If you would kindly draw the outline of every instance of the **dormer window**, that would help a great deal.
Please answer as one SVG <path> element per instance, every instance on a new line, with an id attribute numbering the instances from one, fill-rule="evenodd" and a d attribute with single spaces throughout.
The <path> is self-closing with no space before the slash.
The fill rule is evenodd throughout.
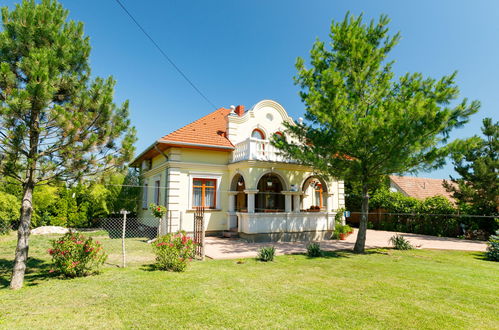
<path id="1" fill-rule="evenodd" d="M 251 137 L 254 138 L 258 139 L 263 140 L 265 139 L 265 135 L 264 135 L 263 131 L 262 131 L 259 129 L 254 129 L 252 133 Z"/>

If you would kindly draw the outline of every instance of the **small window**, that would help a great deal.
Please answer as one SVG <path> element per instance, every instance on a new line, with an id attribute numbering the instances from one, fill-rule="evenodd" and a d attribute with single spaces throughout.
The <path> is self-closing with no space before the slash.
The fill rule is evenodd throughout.
<path id="1" fill-rule="evenodd" d="M 265 138 L 265 136 L 263 132 L 259 129 L 254 129 L 251 136 L 253 138 L 264 140 Z"/>
<path id="2" fill-rule="evenodd" d="M 148 205 L 148 195 L 147 197 L 148 191 L 148 184 L 145 184 L 143 188 L 142 197 L 142 207 L 143 209 L 147 209 Z"/>
<path id="3" fill-rule="evenodd" d="M 156 181 L 155 182 L 155 193 L 154 197 L 155 201 L 155 204 L 158 205 L 160 204 L 160 181 L 158 180 Z"/>
<path id="4" fill-rule="evenodd" d="M 193 201 L 192 206 L 197 207 L 216 208 L 216 179 L 207 179 L 193 178 Z"/>
<path id="5" fill-rule="evenodd" d="M 282 138 L 283 136 L 282 132 L 278 131 L 273 134 L 274 138 Z"/>

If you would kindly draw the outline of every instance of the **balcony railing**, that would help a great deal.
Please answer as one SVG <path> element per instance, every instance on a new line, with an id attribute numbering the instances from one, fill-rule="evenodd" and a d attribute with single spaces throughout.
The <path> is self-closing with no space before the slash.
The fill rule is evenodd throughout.
<path id="1" fill-rule="evenodd" d="M 288 158 L 281 154 L 281 151 L 275 147 L 267 140 L 262 140 L 254 138 L 249 138 L 246 140 L 236 144 L 232 156 L 232 162 L 235 162 L 247 160 L 272 161 L 273 162 L 296 163 L 296 161 L 292 159 Z"/>

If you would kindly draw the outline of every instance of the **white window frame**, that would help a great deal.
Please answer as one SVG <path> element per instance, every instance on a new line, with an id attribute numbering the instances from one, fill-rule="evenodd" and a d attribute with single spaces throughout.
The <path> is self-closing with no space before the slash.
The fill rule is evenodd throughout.
<path id="1" fill-rule="evenodd" d="M 142 209 L 144 209 L 144 210 L 148 208 L 148 183 L 144 183 L 143 189 L 142 202 Z"/>
<path id="2" fill-rule="evenodd" d="M 221 181 L 223 174 L 221 173 L 217 173 L 195 172 L 189 172 L 188 193 L 188 210 L 193 210 L 193 181 L 195 178 L 204 179 L 216 179 L 216 193 L 215 208 L 210 210 L 220 210 L 221 209 L 220 196 L 221 195 L 220 191 L 220 187 Z M 211 209 L 207 208 L 206 207 L 206 211 Z"/>

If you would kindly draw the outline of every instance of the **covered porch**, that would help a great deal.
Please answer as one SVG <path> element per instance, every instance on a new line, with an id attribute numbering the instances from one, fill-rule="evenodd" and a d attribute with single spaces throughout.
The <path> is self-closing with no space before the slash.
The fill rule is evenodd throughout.
<path id="1" fill-rule="evenodd" d="M 281 175 L 271 172 L 263 175 L 257 180 L 256 189 L 246 189 L 246 183 L 241 175 L 236 175 L 233 179 L 231 189 L 228 193 L 229 203 L 227 230 L 239 233 L 239 236 L 250 241 L 285 241 L 320 240 L 330 236 L 335 226 L 335 214 L 333 203 L 333 194 L 329 192 L 327 183 L 320 177 L 312 176 L 305 180 L 302 186 L 292 185 L 288 187 L 287 183 Z"/>

